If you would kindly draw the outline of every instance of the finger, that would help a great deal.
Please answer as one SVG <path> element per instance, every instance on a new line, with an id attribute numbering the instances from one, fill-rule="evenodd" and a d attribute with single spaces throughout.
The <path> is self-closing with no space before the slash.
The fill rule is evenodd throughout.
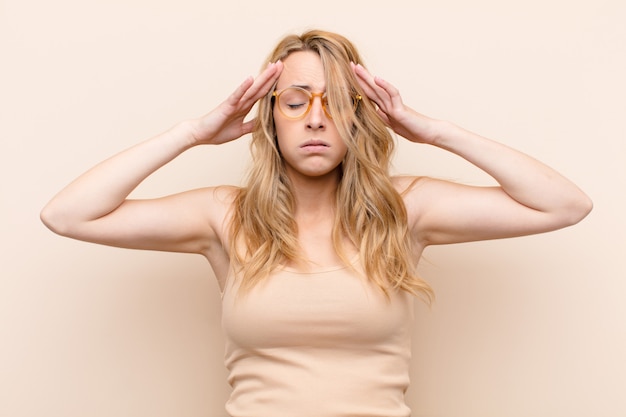
<path id="1" fill-rule="evenodd" d="M 261 97 L 267 94 L 272 87 L 273 87 L 281 73 L 283 68 L 283 63 L 280 61 L 268 64 L 268 65 L 254 81 L 246 93 L 242 98 L 244 100 L 251 100 L 255 102 Z"/>
<path id="2" fill-rule="evenodd" d="M 244 109 L 249 110 L 259 98 L 266 94 L 276 81 L 282 70 L 283 66 L 282 62 L 269 63 L 267 67 L 256 79 L 251 76 L 247 77 L 228 98 L 226 103 L 233 108 L 241 110 Z"/>
<path id="3" fill-rule="evenodd" d="M 255 123 L 255 119 L 253 119 L 243 123 L 241 126 L 241 133 L 242 137 L 244 135 L 252 132 L 254 128 Z"/>
<path id="4" fill-rule="evenodd" d="M 373 78 L 369 72 L 360 64 L 356 64 L 352 63 L 352 67 L 358 82 L 368 96 L 372 95 L 373 96 L 376 94 L 374 89 L 375 85 Z"/>
<path id="5" fill-rule="evenodd" d="M 402 105 L 401 97 L 398 89 L 390 83 L 377 76 L 373 78 L 376 84 L 376 85 L 383 89 L 386 93 L 391 103 L 394 107 L 397 106 Z"/>
<path id="6" fill-rule="evenodd" d="M 378 105 L 380 100 L 376 92 L 373 88 L 372 89 L 368 83 L 360 78 L 356 78 L 365 96 L 370 100 Z"/>
<path id="7" fill-rule="evenodd" d="M 376 111 L 379 116 L 387 126 L 390 126 L 390 121 L 388 115 L 382 109 L 378 108 Z"/>
<path id="8" fill-rule="evenodd" d="M 361 65 L 362 64 L 355 64 L 353 63 L 352 65 L 355 73 L 359 79 L 369 84 L 374 85 L 373 81 L 373 77 L 366 68 Z"/>
<path id="9" fill-rule="evenodd" d="M 240 84 L 232 94 L 228 97 L 227 102 L 232 105 L 236 105 L 250 88 L 254 82 L 253 76 L 249 76 Z"/>
<path id="10" fill-rule="evenodd" d="M 361 65 L 358 64 L 353 67 L 358 80 L 366 95 L 380 107 L 383 108 L 387 108 L 390 103 L 390 95 L 383 87 L 376 82 L 379 77 L 375 77 Z"/>

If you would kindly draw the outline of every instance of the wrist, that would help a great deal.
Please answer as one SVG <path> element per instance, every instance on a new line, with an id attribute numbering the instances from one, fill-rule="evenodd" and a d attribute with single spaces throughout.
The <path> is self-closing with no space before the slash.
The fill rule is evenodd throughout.
<path id="1" fill-rule="evenodd" d="M 169 130 L 170 134 L 180 141 L 180 145 L 183 147 L 183 151 L 191 148 L 200 144 L 201 143 L 198 139 L 199 121 L 195 119 L 189 119 L 178 123 Z"/>
<path id="2" fill-rule="evenodd" d="M 433 129 L 432 137 L 434 138 L 431 144 L 444 150 L 459 154 L 463 154 L 470 149 L 482 146 L 486 143 L 487 139 L 481 136 L 467 130 L 449 121 L 438 121 Z"/>
<path id="3" fill-rule="evenodd" d="M 448 121 L 444 120 L 433 119 L 429 119 L 425 129 L 422 142 L 428 144 L 438 147 L 445 148 L 446 146 L 446 138 L 450 137 L 451 134 L 455 128 L 454 124 Z"/>

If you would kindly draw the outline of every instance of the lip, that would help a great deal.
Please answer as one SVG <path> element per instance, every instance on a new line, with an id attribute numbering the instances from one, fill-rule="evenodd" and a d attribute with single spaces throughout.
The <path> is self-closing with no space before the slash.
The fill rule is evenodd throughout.
<path id="1" fill-rule="evenodd" d="M 329 148 L 330 146 L 328 143 L 320 140 L 317 140 L 311 139 L 302 144 L 300 147 L 304 149 L 316 149 Z"/>

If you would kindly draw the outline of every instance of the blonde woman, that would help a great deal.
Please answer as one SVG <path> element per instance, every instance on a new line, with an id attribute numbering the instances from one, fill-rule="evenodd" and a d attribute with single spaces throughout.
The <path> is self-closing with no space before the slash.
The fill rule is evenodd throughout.
<path id="1" fill-rule="evenodd" d="M 77 239 L 121 247 L 203 254 L 212 266 L 223 293 L 223 323 L 227 341 L 226 360 L 233 392 L 225 408 L 231 417 L 264 416 L 332 416 L 405 417 L 411 414 L 403 398 L 408 382 L 412 306 L 415 295 L 429 302 L 433 295 L 429 285 L 416 275 L 416 265 L 425 246 L 518 236 L 549 231 L 578 223 L 593 207 L 588 197 L 566 178 L 531 157 L 449 123 L 423 116 L 404 104 L 396 88 L 365 70 L 356 48 L 340 34 L 314 31 L 287 37 L 278 44 L 258 78 L 245 80 L 226 101 L 205 116 L 184 122 L 95 166 L 61 191 L 42 211 L 42 220 L 53 232 Z M 194 145 L 215 145 L 234 140 L 252 132 L 252 166 L 246 185 L 197 189 L 155 199 L 128 200 L 130 192 L 151 174 Z M 492 176 L 500 185 L 493 187 L 473 187 L 430 178 L 391 177 L 388 169 L 394 145 L 390 130 L 412 142 L 434 145 L 458 155 Z M 257 118 L 243 121 L 255 103 L 259 104 Z"/>

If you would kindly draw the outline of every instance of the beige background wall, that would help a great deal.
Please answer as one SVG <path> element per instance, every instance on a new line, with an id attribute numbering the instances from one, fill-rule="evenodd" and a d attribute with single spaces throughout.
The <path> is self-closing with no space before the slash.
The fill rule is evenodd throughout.
<path id="1" fill-rule="evenodd" d="M 0 416 L 15 417 L 166 417 L 221 417 L 228 391 L 223 370 L 218 291 L 209 267 L 200 257 L 107 248 L 60 238 L 47 231 L 38 220 L 38 211 L 59 188 L 99 160 L 173 124 L 211 109 L 248 75 L 254 74 L 277 39 L 286 33 L 317 26 L 346 34 L 358 44 L 370 69 L 400 87 L 406 101 L 421 112 L 455 122 L 535 155 L 569 176 L 592 196 L 596 209 L 581 225 L 554 233 L 520 239 L 431 248 L 421 270 L 437 290 L 438 300 L 431 311 L 418 308 L 410 400 L 416 417 L 626 416 L 626 289 L 624 197 L 626 177 L 626 81 L 626 3 L 620 0 L 434 1 L 256 1 L 70 0 L 44 1 L 0 0 L 0 116 L 1 253 L 0 275 Z M 193 149 L 142 185 L 136 195 L 154 196 L 198 186 L 239 182 L 247 159 L 246 139 L 219 148 Z M 488 178 L 452 155 L 401 141 L 396 166 L 398 172 L 434 175 L 470 183 L 490 183 Z"/>

